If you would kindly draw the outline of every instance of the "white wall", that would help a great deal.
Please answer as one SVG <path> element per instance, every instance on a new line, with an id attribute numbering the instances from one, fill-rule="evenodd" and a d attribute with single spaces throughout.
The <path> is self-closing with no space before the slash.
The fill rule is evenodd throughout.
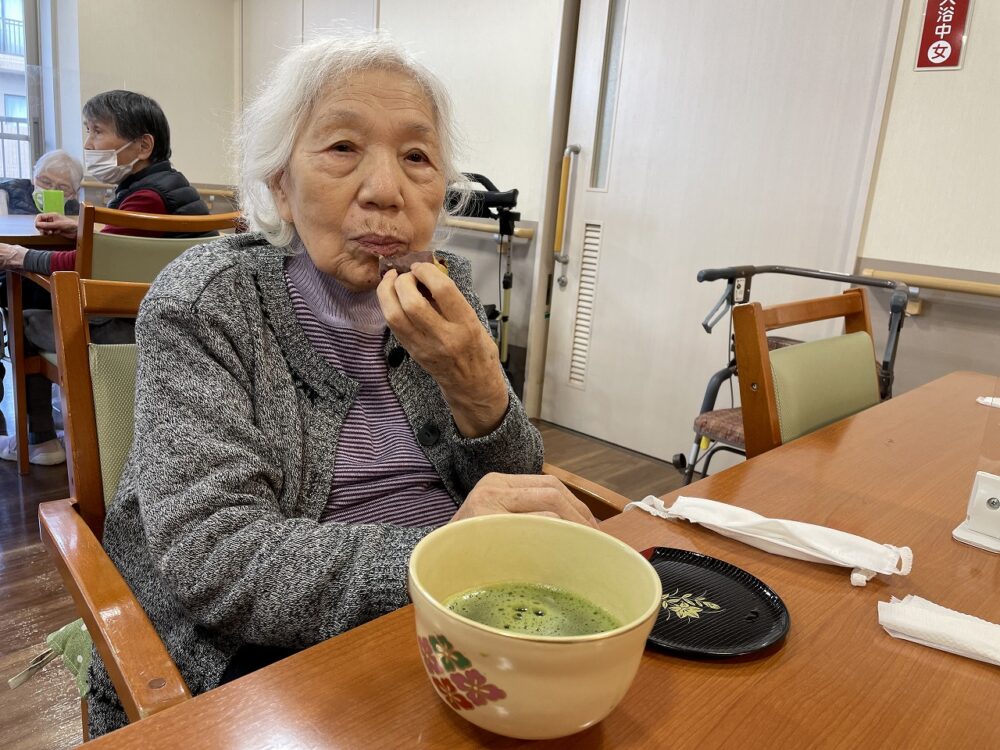
<path id="1" fill-rule="evenodd" d="M 378 0 L 242 0 L 243 10 L 242 33 L 243 52 L 242 59 L 243 93 L 245 98 L 252 96 L 271 69 L 291 47 L 322 34 L 347 28 L 368 31 L 374 30 L 377 26 Z"/>
<path id="2" fill-rule="evenodd" d="M 302 0 L 243 0 L 242 29 L 241 43 L 242 49 L 242 92 L 244 100 L 250 99 L 272 67 L 280 60 L 286 50 L 300 43 L 303 37 Z"/>
<path id="3" fill-rule="evenodd" d="M 550 246 L 542 243 L 552 189 L 550 182 L 553 131 L 563 129 L 555 113 L 559 96 L 556 85 L 562 36 L 564 0 L 470 0 L 460 3 L 420 3 L 407 0 L 380 0 L 379 25 L 407 47 L 444 82 L 453 100 L 455 116 L 464 137 L 464 152 L 459 161 L 460 170 L 485 174 L 501 189 L 519 189 L 518 209 L 524 221 L 540 223 L 534 243 L 516 242 L 512 253 L 514 282 L 511 307 L 510 342 L 523 347 L 529 343 L 529 320 L 534 331 L 528 353 L 525 397 L 530 413 L 537 413 L 545 341 L 544 301 L 550 260 L 547 255 Z M 472 259 L 477 291 L 487 304 L 499 302 L 496 244 L 456 231 L 448 244 Z"/>
<path id="4" fill-rule="evenodd" d="M 331 31 L 336 31 L 348 28 L 367 31 L 376 29 L 378 25 L 378 13 L 380 3 L 376 0 L 302 0 L 303 37 L 307 40 Z"/>
<path id="5" fill-rule="evenodd" d="M 381 0 L 380 25 L 408 47 L 444 81 L 454 101 L 456 117 L 465 134 L 467 153 L 459 165 L 466 171 L 475 171 L 489 176 L 501 189 L 520 188 L 519 207 L 525 219 L 537 219 L 542 207 L 547 178 L 554 57 L 558 45 L 562 0 L 470 0 L 460 3 L 427 3 L 408 0 Z"/>
<path id="6" fill-rule="evenodd" d="M 878 168 L 860 255 L 866 257 L 1000 274 L 1000 253 L 996 252 L 1000 228 L 1000 212 L 996 207 L 1000 169 L 1000 95 L 1000 3 L 989 0 L 974 3 L 963 67 L 956 71 L 913 71 L 925 2 L 911 0 L 907 11 Z"/>
<path id="7" fill-rule="evenodd" d="M 238 44 L 241 0 L 82 0 L 78 5 L 80 101 L 106 90 L 124 88 L 150 96 L 162 106 L 170 123 L 174 165 L 193 182 L 230 184 L 234 177 L 227 145 L 232 123 L 239 106 Z M 63 122 L 72 121 L 74 112 L 63 111 Z M 64 143 L 69 143 L 70 128 L 63 128 Z M 75 116 L 79 130 L 80 115 L 78 107 Z"/>
<path id="8" fill-rule="evenodd" d="M 988 0 L 974 3 L 962 69 L 955 71 L 913 71 L 925 2 L 911 0 L 900 33 L 893 83 L 888 99 L 881 148 L 869 198 L 867 220 L 855 268 L 987 282 L 1000 284 L 1000 255 L 995 251 L 1000 230 L 1000 213 L 996 209 L 1000 155 L 996 137 L 1000 129 L 1000 37 L 1000 4 Z M 957 369 L 1000 374 L 997 321 L 1000 316 L 1000 300 L 971 295 L 920 289 L 921 314 L 908 319 L 900 337 L 894 393 L 902 393 Z M 888 315 L 884 297 L 871 295 L 873 328 L 879 348 L 884 343 Z"/>

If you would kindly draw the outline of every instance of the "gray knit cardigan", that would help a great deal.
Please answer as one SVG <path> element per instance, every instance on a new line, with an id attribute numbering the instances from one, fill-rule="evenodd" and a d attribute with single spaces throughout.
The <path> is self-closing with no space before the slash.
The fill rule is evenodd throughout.
<path id="1" fill-rule="evenodd" d="M 214 688 L 237 649 L 245 644 L 293 648 L 309 646 L 407 604 L 406 571 L 410 551 L 431 528 L 404 528 L 385 524 L 321 525 L 317 521 L 331 491 L 338 436 L 359 385 L 329 364 L 309 343 L 295 316 L 282 272 L 287 251 L 269 246 L 260 235 L 236 235 L 196 247 L 162 271 L 142 305 L 137 324 L 138 362 L 134 443 L 105 522 L 104 546 L 153 622 L 193 695 Z M 492 434 L 471 440 L 459 435 L 437 383 L 407 355 L 390 333 L 385 342 L 390 381 L 417 439 L 457 505 L 487 472 L 530 473 L 542 470 L 542 442 L 513 392 L 505 419 Z M 127 721 L 102 662 L 95 651 L 88 702 L 92 737 L 116 729 Z M 472 288 L 469 262 L 447 253 L 450 275 L 486 325 L 484 311 Z"/>

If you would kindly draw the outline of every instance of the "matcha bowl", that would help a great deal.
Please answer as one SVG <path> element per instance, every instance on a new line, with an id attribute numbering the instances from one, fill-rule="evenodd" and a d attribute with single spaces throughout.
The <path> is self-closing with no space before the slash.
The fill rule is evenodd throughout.
<path id="1" fill-rule="evenodd" d="M 452 523 L 433 531 L 416 546 L 409 562 L 409 593 L 414 604 L 418 646 L 431 685 L 444 702 L 470 723 L 499 734 L 520 739 L 544 739 L 572 735 L 604 719 L 623 698 L 633 679 L 658 611 L 662 592 L 660 580 L 649 562 L 627 545 L 604 533 L 581 525 L 542 516 L 509 514 L 478 517 Z M 554 588 L 574 607 L 609 620 L 609 630 L 585 635 L 542 635 L 516 627 L 522 617 L 564 621 L 546 605 L 521 604 L 520 595 L 537 587 Z M 499 591 L 500 616 L 489 626 L 460 615 L 448 607 L 470 592 Z"/>

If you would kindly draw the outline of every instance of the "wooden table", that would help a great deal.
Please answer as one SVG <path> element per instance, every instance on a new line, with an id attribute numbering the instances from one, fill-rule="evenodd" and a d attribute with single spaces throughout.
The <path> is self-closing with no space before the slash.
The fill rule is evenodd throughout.
<path id="1" fill-rule="evenodd" d="M 969 373 L 955 373 L 690 487 L 685 494 L 727 500 L 768 515 L 827 525 L 914 549 L 914 570 L 908 577 L 880 576 L 861 589 L 849 585 L 849 570 L 775 557 L 687 523 L 669 522 L 634 510 L 608 520 L 602 527 L 639 549 L 655 545 L 677 546 L 717 556 L 745 568 L 773 586 L 790 608 L 792 627 L 782 648 L 756 659 L 695 662 L 647 651 L 629 695 L 605 721 L 574 737 L 532 745 L 574 748 L 759 748 L 841 747 L 845 748 L 1000 747 L 1000 668 L 888 637 L 877 621 L 876 602 L 912 594 L 1000 623 L 1000 557 L 953 541 L 950 531 L 963 519 L 987 419 L 999 413 L 974 402 L 975 395 L 993 395 L 997 378 Z M 445 707 L 427 683 L 415 643 L 412 609 L 408 607 L 94 742 L 92 748 L 158 748 L 511 747 L 525 744 L 480 731 Z"/>
<path id="2" fill-rule="evenodd" d="M 75 242 L 59 235 L 42 235 L 34 228 L 35 215 L 9 215 L 0 217 L 0 243 L 17 244 L 32 249 L 65 250 L 74 248 Z"/>
<path id="3" fill-rule="evenodd" d="M 15 424 L 18 443 L 18 472 L 25 476 L 29 471 L 26 427 L 27 422 L 24 378 L 29 374 L 24 366 L 24 341 L 22 307 L 22 277 L 29 279 L 48 290 L 47 278 L 21 271 L 7 270 L 7 299 L 2 302 L 7 306 L 10 329 L 8 336 L 11 362 L 14 370 L 13 382 L 15 393 Z M 29 249 L 61 251 L 74 249 L 76 242 L 59 235 L 41 235 L 35 227 L 35 215 L 14 214 L 0 217 L 0 243 L 20 245 Z M 45 366 L 36 362 L 34 372 Z"/>

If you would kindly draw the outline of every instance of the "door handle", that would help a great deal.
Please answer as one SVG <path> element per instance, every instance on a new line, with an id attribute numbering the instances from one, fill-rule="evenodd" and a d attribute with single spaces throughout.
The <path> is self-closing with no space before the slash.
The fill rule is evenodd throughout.
<path id="1" fill-rule="evenodd" d="M 560 288 L 564 289 L 568 283 L 566 272 L 569 261 L 568 253 L 564 249 L 567 222 L 566 218 L 571 198 L 571 185 L 570 180 L 573 164 L 580 151 L 580 146 L 576 144 L 570 144 L 565 148 L 562 164 L 561 178 L 556 221 L 555 237 L 553 250 L 556 260 L 562 267 L 557 282 Z"/>

